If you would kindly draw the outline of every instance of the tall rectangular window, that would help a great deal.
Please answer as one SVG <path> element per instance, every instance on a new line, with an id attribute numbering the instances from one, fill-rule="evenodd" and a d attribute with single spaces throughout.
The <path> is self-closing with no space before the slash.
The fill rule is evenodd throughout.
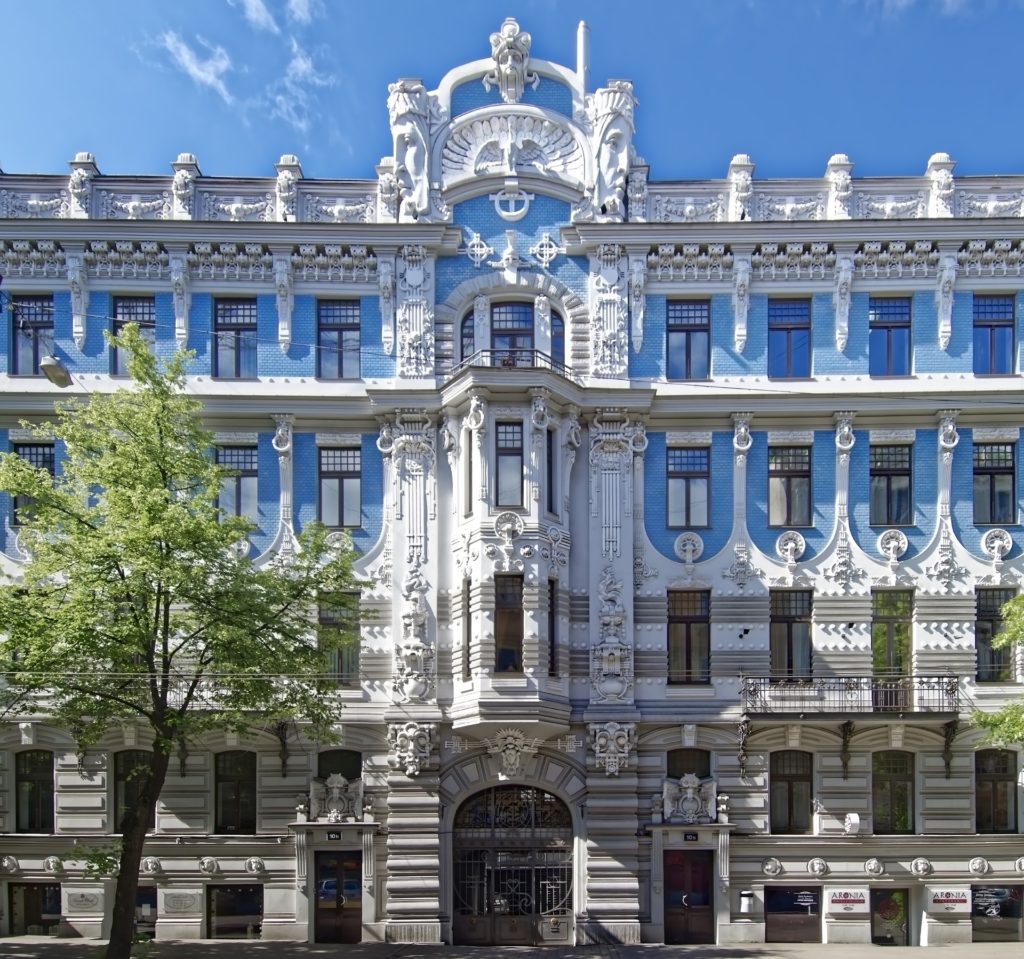
<path id="1" fill-rule="evenodd" d="M 491 312 L 491 343 L 494 354 L 494 365 L 506 367 L 531 367 L 534 361 L 534 319 L 532 303 L 515 302 L 493 304 Z"/>
<path id="2" fill-rule="evenodd" d="M 257 821 L 257 753 L 249 751 L 236 750 L 215 754 L 215 832 L 219 834 L 255 834 Z"/>
<path id="3" fill-rule="evenodd" d="M 770 786 L 770 828 L 773 833 L 810 833 L 812 825 L 813 783 L 813 757 L 811 753 L 795 750 L 784 750 L 771 753 L 769 762 Z"/>
<path id="4" fill-rule="evenodd" d="M 1012 374 L 1014 369 L 1015 337 L 1015 304 L 1013 295 L 981 295 L 975 294 L 973 298 L 973 367 L 975 374 L 982 375 Z"/>
<path id="5" fill-rule="evenodd" d="M 812 592 L 808 590 L 773 590 L 770 594 L 770 666 L 772 677 L 779 679 L 806 678 L 811 676 L 811 630 Z"/>
<path id="6" fill-rule="evenodd" d="M 258 519 L 258 472 L 257 449 L 252 446 L 227 446 L 216 448 L 216 460 L 219 466 L 231 471 L 231 475 L 226 476 L 222 479 L 218 499 L 218 506 L 226 515 L 243 516 L 256 523 Z"/>
<path id="7" fill-rule="evenodd" d="M 976 524 L 1016 524 L 1015 473 L 1015 445 L 1011 443 L 979 443 L 974 445 L 973 458 L 973 488 L 974 520 Z"/>
<path id="8" fill-rule="evenodd" d="M 1012 750 L 986 749 L 975 753 L 976 832 L 981 833 L 1014 833 L 1018 832 L 1017 807 L 1018 753 Z"/>
<path id="9" fill-rule="evenodd" d="M 153 761 L 153 754 L 150 750 L 121 750 L 114 755 L 114 804 L 115 816 L 113 822 L 114 828 L 119 831 L 123 830 L 123 821 L 129 809 L 135 809 L 142 800 L 143 790 L 147 788 L 151 776 Z M 152 831 L 155 827 L 155 804 L 148 817 L 147 830 Z"/>
<path id="10" fill-rule="evenodd" d="M 41 376 L 40 359 L 53 352 L 54 316 L 52 296 L 48 295 L 11 296 L 12 328 L 11 374 Z"/>
<path id="11" fill-rule="evenodd" d="M 668 595 L 668 684 L 705 684 L 710 682 L 710 592 L 693 590 L 669 590 Z"/>
<path id="12" fill-rule="evenodd" d="M 319 519 L 325 526 L 337 528 L 342 527 L 353 528 L 361 526 L 361 452 L 359 448 L 319 448 Z"/>
<path id="13" fill-rule="evenodd" d="M 133 323 L 138 327 L 140 335 L 152 353 L 155 348 L 155 298 L 151 296 L 119 296 L 113 298 L 113 313 L 112 332 L 114 336 L 120 335 L 126 325 Z M 111 347 L 111 373 L 116 376 L 128 376 L 127 354 L 117 347 Z"/>
<path id="14" fill-rule="evenodd" d="M 241 299 L 217 299 L 214 305 L 214 341 L 213 376 L 224 379 L 252 379 L 257 377 L 257 303 L 255 298 Z"/>
<path id="15" fill-rule="evenodd" d="M 906 376 L 910 374 L 911 351 L 911 300 L 907 297 L 872 297 L 869 301 L 869 372 L 871 376 Z"/>
<path id="16" fill-rule="evenodd" d="M 872 805 L 873 833 L 878 834 L 909 834 L 914 832 L 914 753 L 896 750 L 874 752 L 872 759 Z"/>
<path id="17" fill-rule="evenodd" d="M 871 445 L 870 450 L 870 525 L 895 526 L 912 525 L 911 457 L 912 447 L 908 445 Z"/>
<path id="18" fill-rule="evenodd" d="M 55 814 L 54 803 L 54 753 L 47 750 L 29 750 L 17 753 L 15 757 L 15 795 L 16 831 L 20 833 L 54 833 Z"/>
<path id="19" fill-rule="evenodd" d="M 811 374 L 811 304 L 808 299 L 793 300 L 770 300 L 768 304 L 768 376 L 774 378 L 808 378 Z"/>
<path id="20" fill-rule="evenodd" d="M 558 514 L 558 448 L 556 431 L 549 428 L 546 432 L 546 457 L 545 461 L 546 469 L 546 489 L 545 498 L 547 513 Z"/>
<path id="21" fill-rule="evenodd" d="M 52 477 L 55 473 L 55 449 L 53 443 L 17 443 L 12 445 L 12 452 L 19 457 L 37 469 L 45 469 Z M 13 510 L 12 525 L 17 526 L 31 518 L 34 504 L 33 498 L 25 495 L 16 495 L 13 499 Z"/>
<path id="22" fill-rule="evenodd" d="M 667 379 L 672 380 L 704 380 L 709 377 L 710 329 L 710 301 L 677 301 L 667 303 Z"/>
<path id="23" fill-rule="evenodd" d="M 499 507 L 521 507 L 523 503 L 523 472 L 524 460 L 523 437 L 523 426 L 521 422 L 497 422 L 496 427 L 496 476 L 495 505 Z"/>
<path id="24" fill-rule="evenodd" d="M 911 691 L 907 677 L 910 671 L 912 648 L 913 592 L 905 590 L 880 590 L 872 592 L 872 644 L 873 708 L 879 711 L 905 712 L 911 705 Z"/>
<path id="25" fill-rule="evenodd" d="M 340 686 L 357 686 L 359 681 L 360 648 L 358 626 L 358 610 L 345 611 L 321 606 L 318 610 L 318 622 L 321 627 L 335 629 L 344 629 L 355 634 L 353 639 L 331 649 L 329 656 L 328 669 L 329 678 Z"/>
<path id="26" fill-rule="evenodd" d="M 361 376 L 360 361 L 360 302 L 354 301 L 317 301 L 318 344 L 318 376 L 323 379 L 357 379 Z"/>
<path id="27" fill-rule="evenodd" d="M 710 451 L 707 447 L 695 448 L 668 448 L 667 453 L 667 510 L 668 526 L 672 528 L 706 527 L 709 523 Z"/>
<path id="28" fill-rule="evenodd" d="M 494 578 L 495 602 L 494 616 L 495 622 L 495 672 L 500 673 L 523 673 L 523 638 L 524 634 L 523 613 L 523 577 L 519 575 L 496 574 Z"/>
<path id="29" fill-rule="evenodd" d="M 768 449 L 768 518 L 770 526 L 811 526 L 811 448 L 806 446 L 796 447 L 773 446 Z"/>
<path id="30" fill-rule="evenodd" d="M 558 677 L 559 646 L 558 639 L 558 579 L 548 578 L 548 602 L 547 615 L 548 637 L 548 677 Z"/>
<path id="31" fill-rule="evenodd" d="M 976 681 L 981 682 L 1011 682 L 1015 679 L 1013 665 L 1013 647 L 994 647 L 992 641 L 1002 628 L 1002 607 L 1016 595 L 1013 589 L 983 588 L 976 591 L 975 643 L 977 656 Z"/>

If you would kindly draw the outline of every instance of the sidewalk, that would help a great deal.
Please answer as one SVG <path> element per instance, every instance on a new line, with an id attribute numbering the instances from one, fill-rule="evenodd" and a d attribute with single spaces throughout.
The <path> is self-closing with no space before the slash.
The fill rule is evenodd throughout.
<path id="1" fill-rule="evenodd" d="M 968 944 L 949 947 L 883 947 L 868 945 L 776 944 L 754 944 L 739 946 L 600 945 L 571 947 L 492 946 L 478 947 L 434 945 L 384 944 L 337 945 L 239 940 L 178 940 L 146 944 L 136 947 L 139 959 L 302 959 L 306 957 L 343 957 L 347 959 L 511 959 L 582 959 L 587 956 L 596 959 L 820 959 L 823 949 L 828 949 L 829 959 L 888 959 L 899 956 L 926 959 L 929 955 L 948 956 L 953 949 L 960 953 L 960 959 L 1019 959 L 1024 952 L 1021 942 Z M 0 939 L 0 955 L 6 959 L 100 959 L 105 944 L 98 941 L 41 937 L 12 937 Z"/>

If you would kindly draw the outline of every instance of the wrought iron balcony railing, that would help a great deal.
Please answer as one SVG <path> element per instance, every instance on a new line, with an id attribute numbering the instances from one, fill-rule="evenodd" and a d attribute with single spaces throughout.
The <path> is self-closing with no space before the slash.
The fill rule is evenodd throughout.
<path id="1" fill-rule="evenodd" d="M 749 714 L 857 713 L 862 714 L 884 713 L 913 714 L 931 713 L 956 714 L 960 708 L 960 691 L 958 677 L 950 675 L 924 675 L 796 677 L 789 675 L 741 676 L 741 695 L 743 712 Z"/>
<path id="2" fill-rule="evenodd" d="M 541 351 L 526 349 L 487 349 L 476 352 L 455 367 L 452 373 L 452 378 L 469 368 L 519 369 L 544 369 L 549 370 L 573 382 L 577 382 L 577 377 L 571 369 Z"/>

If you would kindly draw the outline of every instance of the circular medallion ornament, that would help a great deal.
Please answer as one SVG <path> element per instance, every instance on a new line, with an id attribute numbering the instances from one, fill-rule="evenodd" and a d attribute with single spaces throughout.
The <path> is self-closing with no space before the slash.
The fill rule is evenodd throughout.
<path id="1" fill-rule="evenodd" d="M 771 857 L 764 860 L 761 867 L 763 872 L 766 876 L 773 877 L 780 875 L 783 870 L 782 864 L 780 860 L 774 857 Z"/>
<path id="2" fill-rule="evenodd" d="M 880 859 L 874 858 L 869 858 L 864 865 L 864 870 L 867 875 L 874 876 L 881 876 L 884 872 L 884 866 Z"/>
<path id="3" fill-rule="evenodd" d="M 140 865 L 141 873 L 148 875 L 155 875 L 160 873 L 162 866 L 160 861 L 157 857 L 149 856 L 143 858 Z"/>
<path id="4" fill-rule="evenodd" d="M 63 862 L 58 856 L 49 856 L 44 861 L 44 868 L 47 873 L 56 874 L 63 872 L 64 866 Z"/>
<path id="5" fill-rule="evenodd" d="M 207 875 L 214 875 L 218 870 L 218 863 L 216 859 L 212 857 L 201 857 L 198 864 L 199 871 Z"/>
<path id="6" fill-rule="evenodd" d="M 265 864 L 263 859 L 259 857 L 250 857 L 245 861 L 244 866 L 246 872 L 252 875 L 258 874 L 265 871 Z"/>
<path id="7" fill-rule="evenodd" d="M 903 556 L 907 551 L 909 543 L 906 535 L 900 529 L 890 529 L 883 532 L 878 538 L 877 548 L 886 560 L 893 561 Z"/>
<path id="8" fill-rule="evenodd" d="M 11 873 L 17 872 L 19 868 L 19 863 L 16 857 L 12 855 L 5 855 L 0 860 L 0 872 Z"/>
<path id="9" fill-rule="evenodd" d="M 970 859 L 968 866 L 969 870 L 972 874 L 980 876 L 988 873 L 990 869 L 990 865 L 987 859 L 981 856 Z"/>
<path id="10" fill-rule="evenodd" d="M 494 531 L 496 535 L 510 541 L 521 535 L 524 529 L 524 524 L 521 516 L 516 513 L 510 511 L 506 511 L 499 514 L 494 521 Z"/>
<path id="11" fill-rule="evenodd" d="M 806 542 L 802 534 L 795 530 L 789 530 L 779 535 L 775 547 L 776 553 L 784 562 L 791 563 L 797 561 L 803 556 L 806 548 Z"/>
<path id="12" fill-rule="evenodd" d="M 1002 561 L 1012 548 L 1013 542 L 1011 535 L 1005 530 L 997 528 L 988 530 L 981 536 L 981 547 L 984 553 L 991 559 L 995 561 Z"/>
<path id="13" fill-rule="evenodd" d="M 917 857 L 911 863 L 911 870 L 914 875 L 921 877 L 931 874 L 933 868 L 931 862 L 927 858 L 921 857 Z"/>
<path id="14" fill-rule="evenodd" d="M 1015 870 L 1019 873 L 1024 873 L 1024 857 L 1019 857 L 1015 862 L 1014 866 Z"/>
<path id="15" fill-rule="evenodd" d="M 826 875 L 829 871 L 828 865 L 824 859 L 820 857 L 814 857 L 808 861 L 807 866 L 808 871 L 812 876 L 821 877 Z"/>
<path id="16" fill-rule="evenodd" d="M 702 556 L 704 549 L 703 539 L 696 533 L 688 531 L 681 534 L 675 539 L 674 550 L 678 558 L 687 564 L 691 564 Z"/>

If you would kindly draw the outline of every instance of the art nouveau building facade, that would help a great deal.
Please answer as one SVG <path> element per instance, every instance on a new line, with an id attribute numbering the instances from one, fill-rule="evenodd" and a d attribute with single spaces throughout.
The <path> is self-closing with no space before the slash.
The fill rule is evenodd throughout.
<path id="1" fill-rule="evenodd" d="M 122 381 L 102 331 L 139 321 L 160 351 L 195 350 L 191 388 L 204 401 L 221 460 L 239 471 L 221 503 L 255 518 L 251 555 L 265 562 L 313 518 L 350 531 L 369 582 L 361 646 L 338 660 L 339 747 L 321 751 L 294 726 L 190 742 L 175 760 L 144 859 L 139 926 L 159 937 L 250 936 L 267 939 L 445 941 L 469 943 L 853 941 L 922 944 L 1022 937 L 1021 753 L 985 746 L 966 720 L 1024 693 L 1021 658 L 991 646 L 1001 607 L 1022 581 L 1020 332 L 1024 305 L 1024 178 L 954 178 L 954 162 L 936 153 L 920 178 L 857 180 L 845 155 L 831 157 L 822 179 L 759 181 L 749 156 L 736 156 L 722 181 L 657 183 L 633 148 L 635 93 L 624 80 L 588 92 L 585 30 L 575 70 L 530 57 L 530 37 L 507 21 L 491 39 L 492 55 L 449 72 L 435 90 L 400 79 L 387 99 L 395 148 L 368 182 L 309 180 L 289 155 L 269 180 L 207 178 L 185 153 L 167 178 L 102 176 L 91 154 L 78 154 L 67 177 L 0 174 L 0 269 L 8 311 L 0 332 L 0 444 L 55 470 L 62 453 L 21 431 L 20 419 L 45 415 L 62 392 L 40 373 L 51 352 L 71 374 L 70 391 L 115 389 Z M 75 844 L 97 845 L 114 834 L 144 730 L 120 727 L 87 753 L 41 715 L 0 727 L 0 932 L 104 931 L 112 886 L 86 877 Z M 5 504 L 0 563 L 15 577 L 21 561 L 12 503 Z"/>

